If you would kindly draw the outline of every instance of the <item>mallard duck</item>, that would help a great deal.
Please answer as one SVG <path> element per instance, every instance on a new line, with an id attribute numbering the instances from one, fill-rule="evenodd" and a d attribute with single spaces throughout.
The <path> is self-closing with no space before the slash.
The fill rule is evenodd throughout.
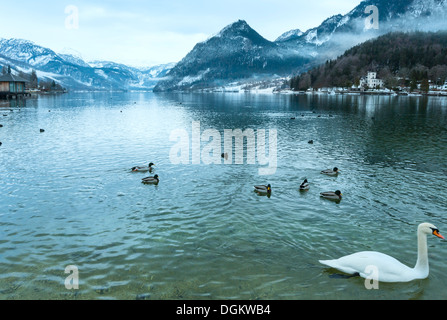
<path id="1" fill-rule="evenodd" d="M 320 196 L 326 199 L 333 200 L 341 200 L 342 198 L 342 194 L 340 190 L 338 190 L 334 192 L 326 192 L 320 193 Z"/>
<path id="2" fill-rule="evenodd" d="M 270 184 L 266 185 L 262 185 L 254 186 L 256 192 L 260 194 L 271 194 L 272 191 L 271 186 Z"/>
<path id="3" fill-rule="evenodd" d="M 139 166 L 133 167 L 131 170 L 134 172 L 151 172 L 155 169 L 151 167 L 156 165 L 155 164 L 151 162 L 148 166 L 143 166 L 145 167 Z"/>
<path id="4" fill-rule="evenodd" d="M 309 190 L 310 186 L 307 179 L 305 179 L 303 183 L 300 185 L 300 189 L 301 191 L 305 191 Z"/>
<path id="5" fill-rule="evenodd" d="M 331 169 L 321 171 L 321 173 L 327 175 L 331 176 L 335 176 L 339 174 L 340 171 L 339 170 L 336 166 L 335 168 L 331 170 Z"/>
<path id="6" fill-rule="evenodd" d="M 411 268 L 403 264 L 393 257 L 387 255 L 380 252 L 370 251 L 360 252 L 345 256 L 335 260 L 319 260 L 320 263 L 348 274 L 357 274 L 364 278 L 370 278 L 369 267 L 374 267 L 377 271 L 377 281 L 384 282 L 407 282 L 418 279 L 424 279 L 428 277 L 429 273 L 429 264 L 427 242 L 427 235 L 433 235 L 441 239 L 445 239 L 439 232 L 438 228 L 432 224 L 428 223 L 424 223 L 419 225 L 417 233 L 418 253 L 418 258 L 415 267 Z"/>
<path id="7" fill-rule="evenodd" d="M 156 175 L 152 177 L 147 177 L 142 179 L 142 183 L 147 184 L 158 184 L 159 182 L 159 177 L 160 176 Z"/>

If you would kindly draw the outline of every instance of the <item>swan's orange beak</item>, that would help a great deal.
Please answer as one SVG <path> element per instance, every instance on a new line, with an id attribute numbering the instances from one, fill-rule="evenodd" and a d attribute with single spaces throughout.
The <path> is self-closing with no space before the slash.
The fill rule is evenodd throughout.
<path id="1" fill-rule="evenodd" d="M 433 232 L 433 236 L 434 235 L 440 238 L 445 240 L 445 237 L 440 234 L 438 230 L 434 230 Z"/>

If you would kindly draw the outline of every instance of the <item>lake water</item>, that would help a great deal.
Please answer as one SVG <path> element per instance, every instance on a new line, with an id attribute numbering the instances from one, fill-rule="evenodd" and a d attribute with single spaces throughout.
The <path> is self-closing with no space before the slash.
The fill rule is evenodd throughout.
<path id="1" fill-rule="evenodd" d="M 419 223 L 432 222 L 447 236 L 446 196 L 447 174 L 447 98 L 303 95 L 103 93 L 73 93 L 59 96 L 44 96 L 17 104 L 0 104 L 0 223 L 0 299 L 269 299 L 280 300 L 361 299 L 447 299 L 447 242 L 429 236 L 430 275 L 428 279 L 396 284 L 380 283 L 380 290 L 366 290 L 364 278 L 344 276 L 320 264 L 318 259 L 331 259 L 359 251 L 374 250 L 392 255 L 407 265 L 414 266 L 417 256 L 416 230 Z M 173 163 L 172 151 L 176 144 L 171 135 L 179 130 L 188 133 L 193 157 L 193 123 L 199 123 L 201 132 L 211 129 L 224 135 L 225 130 L 253 129 L 255 133 L 265 130 L 267 143 L 272 139 L 270 133 L 277 132 L 276 171 L 271 175 L 260 175 L 261 163 L 249 163 L 246 156 L 242 164 L 211 164 Z M 131 173 L 130 167 L 154 162 L 161 182 L 157 185 L 145 185 L 140 182 L 148 173 Z M 79 290 L 65 288 L 67 266 L 75 266 L 79 273 Z M 343 200 L 338 203 L 321 199 L 320 191 L 343 191 Z M 271 198 L 257 195 L 253 190 L 254 184 L 272 184 Z M 341 168 L 339 177 L 322 176 L 319 171 L 335 167 Z M 309 192 L 299 192 L 299 185 L 306 177 L 311 185 Z"/>

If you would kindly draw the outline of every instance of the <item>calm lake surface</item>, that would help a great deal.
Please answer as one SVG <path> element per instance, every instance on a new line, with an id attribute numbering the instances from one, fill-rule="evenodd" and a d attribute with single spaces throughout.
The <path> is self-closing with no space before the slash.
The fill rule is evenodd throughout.
<path id="1" fill-rule="evenodd" d="M 44 96 L 17 104 L 0 104 L 0 223 L 0 299 L 273 299 L 277 300 L 376 299 L 447 299 L 447 242 L 429 236 L 430 275 L 428 279 L 398 284 L 380 283 L 380 290 L 366 290 L 364 278 L 344 276 L 320 264 L 318 259 L 330 259 L 363 250 L 382 251 L 413 267 L 417 258 L 416 230 L 419 223 L 432 222 L 447 237 L 447 98 L 304 95 L 107 93 L 71 93 L 58 96 Z M 201 132 L 212 128 L 223 135 L 225 129 L 265 130 L 267 139 L 271 130 L 277 130 L 277 167 L 274 175 L 260 176 L 261 164 L 211 164 L 173 163 L 171 153 L 178 141 L 170 139 L 175 129 L 192 134 L 192 122 L 199 122 Z M 154 162 L 161 181 L 157 186 L 140 183 L 149 173 L 132 173 L 130 167 Z M 79 290 L 67 290 L 65 268 L 71 265 L 79 270 Z M 320 191 L 343 191 L 343 200 L 338 203 L 320 198 Z M 254 184 L 272 184 L 271 198 L 258 196 L 253 190 Z M 337 177 L 322 176 L 320 170 L 339 167 L 342 174 Z M 311 185 L 309 192 L 300 193 L 299 185 L 306 177 Z"/>

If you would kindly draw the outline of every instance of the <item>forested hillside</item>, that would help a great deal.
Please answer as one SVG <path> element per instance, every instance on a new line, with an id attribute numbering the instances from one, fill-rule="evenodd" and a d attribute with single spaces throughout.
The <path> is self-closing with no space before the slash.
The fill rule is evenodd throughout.
<path id="1" fill-rule="evenodd" d="M 356 46 L 348 50 L 341 56 L 334 60 L 329 60 L 324 64 L 309 71 L 292 78 L 290 85 L 293 90 L 305 90 L 309 88 L 336 87 L 349 87 L 359 84 L 360 79 L 366 75 L 368 71 L 377 72 L 378 78 L 383 79 L 387 88 L 393 88 L 400 85 L 405 86 L 413 86 L 420 82 L 438 84 L 443 84 L 447 78 L 447 31 L 434 33 L 420 32 L 403 33 L 403 32 L 390 33 Z"/>

